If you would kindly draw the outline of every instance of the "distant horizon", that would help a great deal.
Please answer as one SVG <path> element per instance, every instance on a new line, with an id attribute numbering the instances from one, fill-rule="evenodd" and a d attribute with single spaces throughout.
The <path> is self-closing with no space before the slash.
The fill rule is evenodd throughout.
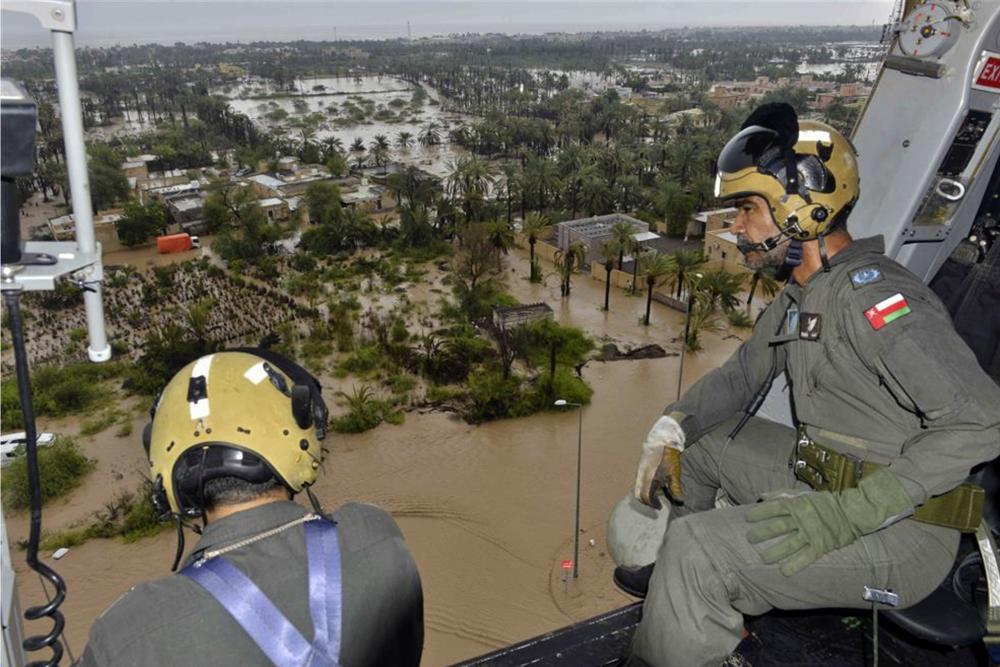
<path id="1" fill-rule="evenodd" d="M 78 2 L 78 29 L 74 38 L 79 47 L 108 47 L 140 44 L 281 42 L 300 41 L 380 41 L 397 39 L 499 34 L 514 36 L 535 36 L 552 33 L 574 34 L 651 31 L 685 28 L 824 27 L 855 27 L 880 26 L 888 21 L 893 3 L 887 0 L 771 0 L 751 3 L 734 0 L 703 0 L 699 2 L 650 2 L 643 0 L 576 2 L 569 0 L 549 0 L 508 2 L 399 0 L 328 2 L 297 0 L 277 3 L 258 0 L 229 0 L 212 2 L 181 0 L 149 0 L 126 2 L 92 0 Z M 52 38 L 32 17 L 4 10 L 0 45 L 4 49 L 48 47 Z"/>

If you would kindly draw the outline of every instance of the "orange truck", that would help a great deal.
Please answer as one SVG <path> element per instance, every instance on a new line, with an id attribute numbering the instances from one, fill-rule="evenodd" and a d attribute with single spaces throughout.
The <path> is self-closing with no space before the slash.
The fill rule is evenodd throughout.
<path id="1" fill-rule="evenodd" d="M 179 233 L 169 235 L 159 236 L 156 240 L 158 252 L 162 254 L 169 253 L 183 252 L 200 247 L 200 240 L 198 236 L 193 236 L 187 233 Z"/>

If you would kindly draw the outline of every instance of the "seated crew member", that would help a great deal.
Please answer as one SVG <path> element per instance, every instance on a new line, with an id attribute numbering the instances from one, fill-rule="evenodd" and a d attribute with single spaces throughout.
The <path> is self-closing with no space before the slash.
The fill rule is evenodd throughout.
<path id="1" fill-rule="evenodd" d="M 155 489 L 155 503 L 180 521 L 200 518 L 204 524 L 201 537 L 178 574 L 133 587 L 95 622 L 80 664 L 152 666 L 341 665 L 345 667 L 419 665 L 423 640 L 423 599 L 418 572 L 398 527 L 385 511 L 370 505 L 350 502 L 326 516 L 308 488 L 316 479 L 322 460 L 327 413 L 318 382 L 301 367 L 267 350 L 226 351 L 203 357 L 183 368 L 162 391 L 143 436 Z M 314 507 L 308 510 L 290 499 L 305 488 Z"/>
<path id="2" fill-rule="evenodd" d="M 953 564 L 961 531 L 975 530 L 984 502 L 981 488 L 962 483 L 973 467 L 1000 456 L 1000 391 L 955 331 L 944 306 L 922 281 L 885 255 L 882 237 L 853 240 L 845 224 L 860 189 L 855 152 L 848 140 L 826 124 L 798 120 L 791 106 L 780 104 L 758 108 L 720 154 L 715 193 L 739 209 L 733 228 L 751 270 L 773 265 L 790 271 L 790 282 L 757 321 L 750 339 L 723 365 L 703 377 L 658 419 L 643 445 L 633 494 L 643 503 L 659 509 L 658 490 L 671 496 L 670 516 L 653 565 L 615 571 L 620 586 L 647 598 L 628 662 L 634 665 L 675 666 L 719 665 L 741 640 L 745 614 L 760 615 L 770 610 L 870 606 L 863 598 L 864 586 L 893 590 L 904 607 L 918 603 L 938 585 Z M 751 416 L 776 376 L 787 374 L 796 429 Z M 715 508 L 720 489 L 736 506 Z M 611 522 L 631 521 L 626 509 Z"/>

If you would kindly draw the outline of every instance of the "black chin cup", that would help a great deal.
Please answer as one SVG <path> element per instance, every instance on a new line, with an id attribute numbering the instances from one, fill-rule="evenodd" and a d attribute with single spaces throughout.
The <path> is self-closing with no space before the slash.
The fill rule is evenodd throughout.
<path id="1" fill-rule="evenodd" d="M 737 243 L 737 249 L 745 256 L 752 252 L 758 251 L 767 253 L 777 247 L 785 237 L 781 233 L 780 234 L 767 238 L 760 242 L 756 243 L 749 242 L 742 237 Z"/>

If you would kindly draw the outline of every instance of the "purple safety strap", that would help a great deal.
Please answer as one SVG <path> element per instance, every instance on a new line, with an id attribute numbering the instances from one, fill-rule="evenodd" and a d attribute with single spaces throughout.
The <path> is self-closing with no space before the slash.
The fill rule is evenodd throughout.
<path id="1" fill-rule="evenodd" d="M 323 519 L 310 521 L 304 524 L 308 557 L 310 610 L 314 626 L 314 638 L 310 644 L 254 582 L 230 562 L 221 557 L 215 557 L 199 565 L 192 564 L 180 571 L 210 593 L 237 622 L 273 664 L 279 667 L 337 667 L 341 641 L 341 566 L 339 545 L 335 523 Z"/>

